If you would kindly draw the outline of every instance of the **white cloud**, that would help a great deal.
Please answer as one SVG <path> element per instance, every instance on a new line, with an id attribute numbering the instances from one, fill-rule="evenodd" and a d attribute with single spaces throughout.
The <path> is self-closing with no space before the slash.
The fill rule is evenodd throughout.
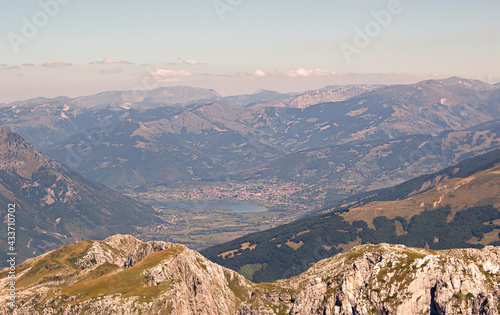
<path id="1" fill-rule="evenodd" d="M 190 59 L 187 59 L 183 61 L 184 64 L 195 65 L 199 65 L 200 63 L 198 61 Z"/>
<path id="2" fill-rule="evenodd" d="M 49 67 L 54 67 L 59 68 L 72 66 L 72 64 L 68 62 L 54 61 L 47 61 L 42 64 L 42 66 Z"/>
<path id="3" fill-rule="evenodd" d="M 31 66 L 35 66 L 35 64 L 31 63 L 25 63 L 21 65 L 25 67 Z"/>
<path id="4" fill-rule="evenodd" d="M 303 77 L 318 76 L 322 76 L 333 75 L 336 73 L 333 71 L 318 69 L 307 69 L 299 68 L 299 69 L 286 72 L 287 77 Z"/>
<path id="5" fill-rule="evenodd" d="M 182 70 L 173 70 L 163 69 L 159 69 L 152 73 L 152 75 L 154 75 L 164 77 L 180 77 L 191 76 L 192 74 L 190 72 Z"/>
<path id="6" fill-rule="evenodd" d="M 96 61 L 88 63 L 91 64 L 134 64 L 132 63 L 127 61 L 115 59 L 107 58 L 106 58 L 101 61 Z"/>
<path id="7" fill-rule="evenodd" d="M 259 69 L 255 70 L 252 74 L 254 75 L 252 76 L 259 77 L 265 77 L 267 74 L 263 71 Z"/>

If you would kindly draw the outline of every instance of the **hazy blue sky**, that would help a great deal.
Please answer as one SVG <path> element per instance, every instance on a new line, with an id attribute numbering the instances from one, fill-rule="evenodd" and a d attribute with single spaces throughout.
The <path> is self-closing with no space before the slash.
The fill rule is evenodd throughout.
<path id="1" fill-rule="evenodd" d="M 500 75 L 500 1 L 430 0 L 368 0 L 308 0 L 147 0 L 143 1 L 119 0 L 60 0 L 22 1 L 0 0 L 0 103 L 38 96 L 75 96 L 113 89 L 153 88 L 157 86 L 190 85 L 216 89 L 222 94 L 251 93 L 260 88 L 284 91 L 297 91 L 318 88 L 329 84 L 413 82 L 421 79 L 456 75 L 471 78 L 499 81 Z"/>

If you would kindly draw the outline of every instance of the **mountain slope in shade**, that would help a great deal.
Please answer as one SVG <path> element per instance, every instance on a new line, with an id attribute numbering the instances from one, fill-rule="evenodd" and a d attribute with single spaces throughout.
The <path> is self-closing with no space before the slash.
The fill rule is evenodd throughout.
<path id="1" fill-rule="evenodd" d="M 200 252 L 214 262 L 240 272 L 253 268 L 247 277 L 256 282 L 271 281 L 300 273 L 311 263 L 361 244 L 383 242 L 435 249 L 444 249 L 464 247 L 473 247 L 480 248 L 486 245 L 500 245 L 500 150 L 496 150 L 464 161 L 443 171 L 417 178 L 394 187 L 368 193 L 357 201 L 351 201 L 337 208 L 322 214 L 304 218 L 291 223 L 248 235 L 223 244 L 204 249 Z"/>
<path id="2" fill-rule="evenodd" d="M 45 314 L 52 313 L 75 314 L 180 314 L 236 314 L 241 315 L 264 314 L 421 314 L 497 314 L 500 309 L 500 247 L 487 247 L 483 249 L 460 249 L 439 251 L 411 248 L 400 245 L 363 245 L 344 253 L 320 261 L 299 276 L 271 283 L 253 284 L 235 272 L 212 263 L 199 254 L 181 245 L 162 242 L 142 242 L 128 235 L 115 235 L 102 241 L 85 241 L 69 245 L 28 261 L 18 266 L 19 275 L 16 280 L 18 299 L 14 314 Z M 0 272 L 1 296 L 0 311 L 7 314 L 12 310 L 8 304 L 8 269 Z"/>
<path id="3" fill-rule="evenodd" d="M 102 185 L 85 178 L 39 152 L 15 133 L 0 128 L 0 199 L 5 206 L 0 207 L 0 215 L 5 225 L 7 221 L 7 203 L 16 203 L 16 250 L 19 254 L 18 259 L 22 260 L 66 244 L 86 238 L 103 238 L 115 233 L 121 232 L 133 233 L 136 226 L 152 225 L 156 221 L 155 212 L 151 207 L 141 204 Z M 0 239 L 0 250 L 4 255 L 7 250 L 7 238 Z"/>

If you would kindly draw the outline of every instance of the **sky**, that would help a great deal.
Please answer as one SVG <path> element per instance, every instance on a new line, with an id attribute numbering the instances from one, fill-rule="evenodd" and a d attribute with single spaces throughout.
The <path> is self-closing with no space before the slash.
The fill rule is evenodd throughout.
<path id="1" fill-rule="evenodd" d="M 486 81 L 491 83 L 500 81 L 500 18 L 500 1 L 494 0 L 382 0 L 143 0 L 56 0 L 22 1 L 0 0 L 0 103 L 37 97 L 76 96 L 92 94 L 108 90 L 150 89 L 162 86 L 187 85 L 213 89 L 223 95 L 252 93 L 259 89 L 270 89 L 282 92 L 297 92 L 337 84 L 380 83 L 410 83 L 425 79 L 458 76 Z"/>

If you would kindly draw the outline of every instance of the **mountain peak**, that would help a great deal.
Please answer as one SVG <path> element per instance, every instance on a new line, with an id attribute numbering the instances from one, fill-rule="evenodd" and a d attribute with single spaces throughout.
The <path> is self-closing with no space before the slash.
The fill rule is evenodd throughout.
<path id="1" fill-rule="evenodd" d="M 88 240 L 71 244 L 19 265 L 17 269 L 20 275 L 17 290 L 27 299 L 17 311 L 36 306 L 47 310 L 56 308 L 67 313 L 81 313 L 83 307 L 90 314 L 101 314 L 116 311 L 122 314 L 138 314 L 135 312 L 151 314 L 169 313 L 178 314 L 196 314 L 205 309 L 211 314 L 234 314 L 242 300 L 250 297 L 251 287 L 244 277 L 211 262 L 198 253 L 182 245 L 156 241 L 143 242 L 129 235 L 114 235 L 102 241 L 94 241 Z M 0 272 L 0 287 L 4 287 L 7 271 Z M 9 312 L 6 303 L 0 303 L 0 313 Z M 4 301 L 6 296 L 0 294 L 0 301 Z M 127 245 L 126 250 L 121 245 Z"/>
<path id="2" fill-rule="evenodd" d="M 471 89 L 480 89 L 482 90 L 487 89 L 491 89 L 492 85 L 486 82 L 479 80 L 468 79 L 456 76 L 454 76 L 447 78 L 443 79 L 431 80 L 423 81 L 423 82 L 432 84 L 433 83 L 437 83 L 446 86 L 450 87 L 453 86 L 460 86 Z"/>
<path id="3" fill-rule="evenodd" d="M 19 294 L 18 313 L 26 313 L 34 308 L 42 309 L 47 313 L 53 312 L 95 314 L 111 313 L 130 314 L 238 314 L 242 315 L 259 314 L 290 314 L 351 314 L 354 308 L 359 314 L 376 313 L 404 314 L 429 313 L 436 308 L 447 314 L 461 313 L 475 308 L 477 314 L 495 314 L 500 304 L 500 247 L 488 246 L 482 249 L 458 249 L 438 251 L 386 244 L 357 246 L 349 251 L 320 261 L 298 276 L 269 283 L 253 284 L 234 271 L 221 267 L 182 245 L 162 242 L 141 242 L 128 235 L 117 235 L 102 241 L 85 241 L 69 245 L 24 263 L 18 266 L 17 290 Z M 125 253 L 114 241 L 137 242 L 131 253 Z M 0 272 L 0 287 L 6 286 L 9 280 L 7 269 Z M 150 248 L 151 252 L 145 253 L 133 264 L 127 264 L 144 247 Z M 10 310 L 6 303 L 0 303 L 0 312 L 7 314 Z M 8 297 L 8 290 L 2 290 L 0 301 L 5 302 Z"/>
<path id="4" fill-rule="evenodd" d="M 59 168 L 60 164 L 41 154 L 38 150 L 33 147 L 20 136 L 18 134 L 6 129 L 0 127 L 0 170 L 12 172 L 24 178 L 31 178 L 32 174 L 38 170 L 43 165 L 50 165 L 50 167 Z"/>

